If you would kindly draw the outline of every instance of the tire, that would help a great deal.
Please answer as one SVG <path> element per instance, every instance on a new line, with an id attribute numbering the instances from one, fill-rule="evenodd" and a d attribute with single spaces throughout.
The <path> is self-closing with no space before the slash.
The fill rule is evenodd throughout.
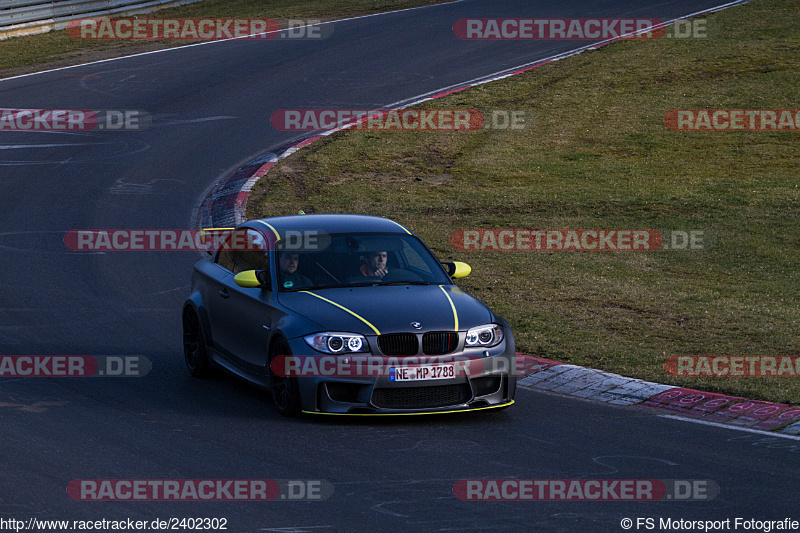
<path id="1" fill-rule="evenodd" d="M 208 356 L 208 352 L 205 335 L 198 315 L 194 309 L 188 307 L 184 310 L 183 317 L 183 333 L 184 357 L 187 368 L 190 374 L 194 377 L 207 377 L 213 374 L 213 368 Z"/>
<path id="2" fill-rule="evenodd" d="M 275 406 L 278 411 L 282 416 L 292 418 L 301 416 L 301 407 L 299 385 L 296 377 L 280 376 L 272 373 L 270 380 L 270 388 Z M 282 355 L 284 356 L 291 355 L 291 350 L 286 340 L 282 337 L 275 340 L 270 350 L 269 359 L 270 365 L 275 358 Z"/>

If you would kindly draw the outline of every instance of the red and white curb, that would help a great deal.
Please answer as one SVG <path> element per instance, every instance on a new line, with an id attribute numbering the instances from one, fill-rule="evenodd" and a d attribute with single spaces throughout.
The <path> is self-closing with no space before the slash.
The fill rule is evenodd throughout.
<path id="1" fill-rule="evenodd" d="M 215 184 L 200 206 L 196 223 L 198 228 L 223 227 L 234 227 L 246 221 L 245 212 L 247 200 L 255 183 L 262 177 L 280 160 L 290 155 L 323 135 L 315 135 L 293 144 L 287 148 L 266 154 L 226 175 Z"/>
<path id="2" fill-rule="evenodd" d="M 536 390 L 550 392 L 613 405 L 636 406 L 664 411 L 677 416 L 717 425 L 728 425 L 789 435 L 800 435 L 800 406 L 750 400 L 744 398 L 649 382 L 602 371 L 519 354 L 517 385 Z"/>

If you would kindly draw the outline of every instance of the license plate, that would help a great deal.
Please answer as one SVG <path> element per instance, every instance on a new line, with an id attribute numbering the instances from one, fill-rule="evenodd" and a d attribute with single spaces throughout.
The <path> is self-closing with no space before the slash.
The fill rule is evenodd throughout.
<path id="1" fill-rule="evenodd" d="M 435 380 L 448 379 L 455 377 L 455 364 L 429 364 L 427 365 L 422 365 L 403 367 L 391 367 L 389 374 L 390 381 L 397 382 Z"/>

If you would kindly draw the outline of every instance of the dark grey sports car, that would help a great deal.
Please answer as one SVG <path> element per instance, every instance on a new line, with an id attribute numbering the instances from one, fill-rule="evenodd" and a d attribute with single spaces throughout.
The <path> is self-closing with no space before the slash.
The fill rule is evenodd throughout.
<path id="1" fill-rule="evenodd" d="M 202 377 L 219 368 L 270 390 L 279 413 L 288 416 L 310 413 L 362 415 L 387 414 L 416 414 L 502 408 L 512 405 L 515 391 L 515 346 L 509 323 L 455 285 L 451 279 L 466 276 L 471 269 L 465 263 L 439 262 L 421 240 L 400 224 L 385 218 L 356 215 L 297 215 L 248 221 L 228 233 L 217 253 L 195 264 L 190 295 L 183 308 L 184 356 L 190 374 Z"/>

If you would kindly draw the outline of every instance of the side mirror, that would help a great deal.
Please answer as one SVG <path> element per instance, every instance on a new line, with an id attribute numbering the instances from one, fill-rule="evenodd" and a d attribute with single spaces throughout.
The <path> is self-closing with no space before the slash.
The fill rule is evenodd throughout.
<path id="1" fill-rule="evenodd" d="M 258 271 L 254 270 L 248 270 L 239 273 L 234 276 L 234 282 L 239 286 L 245 288 L 255 288 L 264 286 L 260 278 L 259 279 Z"/>
<path id="2" fill-rule="evenodd" d="M 468 276 L 471 272 L 471 267 L 467 263 L 461 262 L 442 262 L 446 269 L 448 273 L 448 275 L 454 278 L 462 278 Z"/>

